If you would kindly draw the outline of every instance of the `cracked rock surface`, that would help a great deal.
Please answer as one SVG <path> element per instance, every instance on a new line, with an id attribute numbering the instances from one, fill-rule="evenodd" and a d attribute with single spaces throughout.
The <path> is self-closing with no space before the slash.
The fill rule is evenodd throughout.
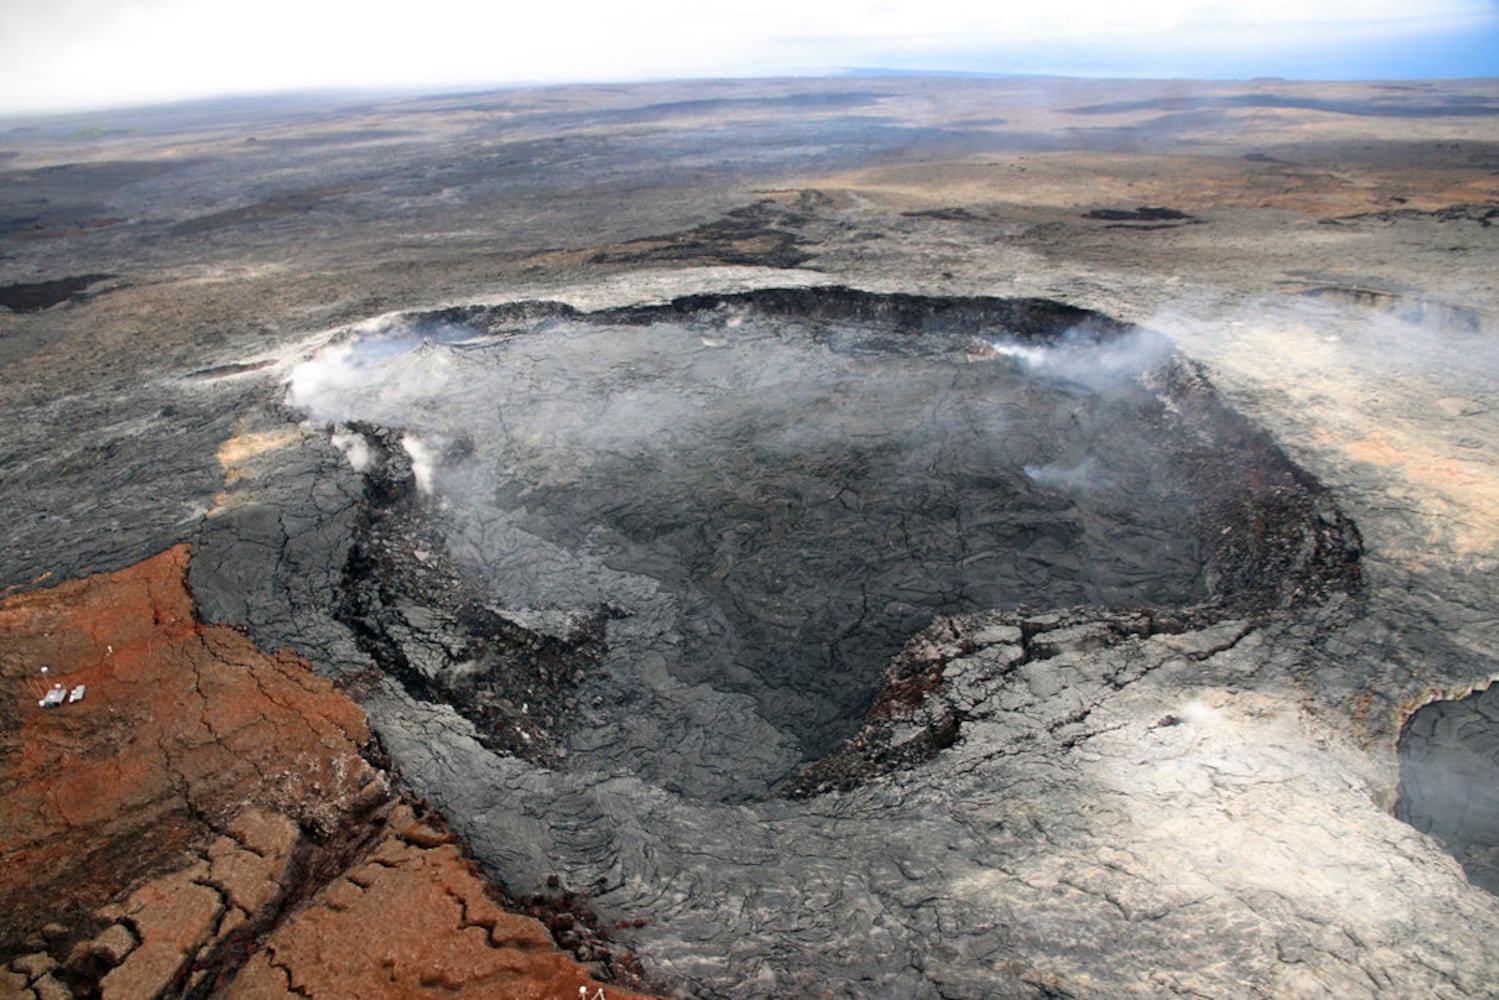
<path id="1" fill-rule="evenodd" d="M 231 628 L 198 624 L 186 586 L 188 552 L 181 546 L 131 568 L 0 601 L 0 657 L 5 709 L 4 769 L 0 774 L 0 901 L 6 996 L 65 997 L 392 995 L 460 984 L 477 995 L 551 998 L 597 984 L 536 919 L 501 910 L 452 836 L 423 822 L 393 793 L 386 773 L 368 761 L 374 746 L 360 710 L 289 652 L 267 657 Z M 34 695 L 54 681 L 87 687 L 85 698 L 44 709 Z M 606 947 L 590 957 L 598 963 L 611 957 Z M 611 995 L 638 996 L 613 985 Z"/>
<path id="2" fill-rule="evenodd" d="M 286 993 L 300 996 L 417 995 L 425 993 L 465 997 L 513 997 L 519 1000 L 546 1000 L 577 995 L 580 987 L 601 988 L 571 957 L 559 951 L 546 926 L 535 919 L 503 911 L 485 894 L 485 885 L 456 845 L 424 843 L 406 832 L 403 838 L 387 837 L 357 865 L 323 888 L 308 904 L 268 937 L 227 991 L 228 996 L 254 997 Z M 632 999 L 642 995 L 611 984 L 606 995 Z"/>
<path id="3" fill-rule="evenodd" d="M 1136 620 L 1091 614 L 1028 621 L 1053 655 L 1026 663 L 1017 636 L 1026 618 L 977 615 L 942 627 L 973 639 L 971 651 L 944 664 L 942 693 L 896 721 L 892 742 L 911 743 L 955 704 L 968 712 L 959 739 L 918 767 L 804 801 L 716 807 L 682 800 L 635 780 L 548 775 L 487 754 L 459 718 L 405 702 L 374 707 L 395 753 L 422 775 L 479 775 L 461 787 L 433 778 L 446 810 L 467 817 L 475 849 L 513 871 L 537 870 L 544 858 L 519 847 L 539 838 L 570 859 L 572 877 L 607 877 L 609 903 L 651 914 L 639 946 L 652 960 L 703 995 L 780 995 L 823 988 L 837 995 L 973 996 L 1120 995 L 1137 990 L 1214 995 L 1483 995 L 1498 973 L 1482 943 L 1496 928 L 1491 897 L 1466 885 L 1454 861 L 1371 799 L 1385 777 L 1300 689 L 1313 625 L 1224 621 L 1210 628 L 1146 635 Z M 724 953 L 725 936 L 761 942 L 752 954 Z M 1451 901 L 1438 918 L 1425 908 L 1432 892 Z M 1225 956 L 1223 964 L 1203 965 L 1203 954 Z"/>
<path id="4" fill-rule="evenodd" d="M 1464 697 L 1431 701 L 1414 712 L 1403 727 L 1400 745 L 1401 782 L 1395 815 L 1444 842 L 1463 865 L 1471 881 L 1499 894 L 1499 805 L 1494 794 L 1496 747 L 1499 725 L 1499 687 L 1490 684 Z"/>

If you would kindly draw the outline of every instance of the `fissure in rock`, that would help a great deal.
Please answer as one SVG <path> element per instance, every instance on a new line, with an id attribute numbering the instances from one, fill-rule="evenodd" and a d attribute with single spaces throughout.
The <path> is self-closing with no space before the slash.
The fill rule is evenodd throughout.
<path id="1" fill-rule="evenodd" d="M 1403 728 L 1399 743 L 1400 783 L 1395 816 L 1438 839 L 1461 862 L 1472 883 L 1499 894 L 1499 773 L 1499 685 L 1491 685 L 1464 698 L 1431 702 L 1416 711 Z"/>

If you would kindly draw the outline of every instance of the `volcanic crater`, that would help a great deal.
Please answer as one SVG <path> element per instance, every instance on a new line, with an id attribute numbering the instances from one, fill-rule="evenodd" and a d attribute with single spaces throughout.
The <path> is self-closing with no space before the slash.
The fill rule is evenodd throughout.
<path id="1" fill-rule="evenodd" d="M 584 312 L 546 301 L 388 316 L 347 331 L 291 372 L 287 403 L 321 425 L 365 479 L 365 501 L 337 612 L 368 654 L 418 699 L 450 703 L 471 720 L 486 745 L 553 768 L 633 775 L 686 796 L 734 802 L 815 789 L 804 776 L 889 707 L 887 663 L 937 617 L 996 608 L 1090 607 L 1187 609 L 1199 625 L 1225 614 L 1290 606 L 1357 585 L 1359 536 L 1317 483 L 1290 463 L 1266 436 L 1219 402 L 1206 378 L 1161 335 L 1053 301 L 883 295 L 828 287 L 686 297 L 663 305 Z"/>
<path id="2" fill-rule="evenodd" d="M 0 440 L 4 793 L 0 994 L 352 995 L 433 988 L 445 993 L 713 997 L 1491 996 L 1498 978 L 1494 795 L 1498 442 L 1494 81 L 1307 83 L 861 77 L 706 81 L 437 95 L 222 102 L 5 132 L 0 235 L 0 393 L 11 417 Z M 502 920 L 484 894 L 548 923 Z"/>

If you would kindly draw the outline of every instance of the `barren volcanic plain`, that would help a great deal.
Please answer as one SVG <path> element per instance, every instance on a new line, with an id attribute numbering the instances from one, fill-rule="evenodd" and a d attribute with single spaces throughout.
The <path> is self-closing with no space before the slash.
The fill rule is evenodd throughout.
<path id="1" fill-rule="evenodd" d="M 866 77 L 566 87 L 433 96 L 250 99 L 0 122 L 0 996 L 36 996 L 976 997 L 1490 997 L 1499 980 L 1499 491 L 1499 80 L 1338 84 Z"/>

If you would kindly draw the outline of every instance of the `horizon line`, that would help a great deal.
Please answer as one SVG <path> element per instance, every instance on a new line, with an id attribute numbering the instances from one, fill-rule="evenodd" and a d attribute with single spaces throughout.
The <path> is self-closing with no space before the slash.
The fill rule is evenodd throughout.
<path id="1" fill-rule="evenodd" d="M 1327 77 L 1271 74 L 1208 76 L 1157 74 L 1083 73 L 926 69 L 872 66 L 849 66 L 815 70 L 762 74 L 720 74 L 568 80 L 466 81 L 377 85 L 308 86 L 263 89 L 232 89 L 213 93 L 133 101 L 117 104 L 61 104 L 54 106 L 0 108 L 0 122 L 119 113 L 150 113 L 199 106 L 278 101 L 316 103 L 355 100 L 439 99 L 528 90 L 536 91 L 599 87 L 658 86 L 686 83 L 743 83 L 812 80 L 830 81 L 867 79 L 1030 80 L 1193 84 L 1306 84 L 1346 85 L 1469 83 L 1499 81 L 1499 74 L 1484 75 Z"/>

